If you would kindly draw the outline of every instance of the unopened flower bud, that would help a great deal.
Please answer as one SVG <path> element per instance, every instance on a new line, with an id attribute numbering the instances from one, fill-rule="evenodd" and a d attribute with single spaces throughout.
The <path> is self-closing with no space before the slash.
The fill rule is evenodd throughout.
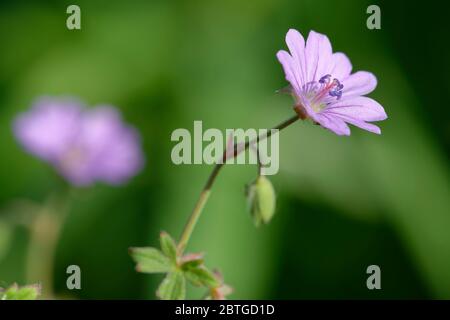
<path id="1" fill-rule="evenodd" d="M 247 188 L 247 198 L 250 210 L 255 226 L 258 226 L 262 223 L 266 224 L 270 222 L 275 212 L 276 198 L 275 192 L 271 182 L 266 177 L 261 175 L 250 185 Z"/>

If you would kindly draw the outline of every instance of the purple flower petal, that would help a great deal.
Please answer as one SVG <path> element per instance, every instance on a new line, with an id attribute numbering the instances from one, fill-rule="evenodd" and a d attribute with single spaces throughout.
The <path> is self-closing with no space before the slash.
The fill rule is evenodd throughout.
<path id="1" fill-rule="evenodd" d="M 306 67 L 305 48 L 305 41 L 302 35 L 298 31 L 294 29 L 290 29 L 286 36 L 286 43 L 290 51 L 292 58 L 293 66 L 296 71 L 297 81 L 301 87 L 303 85 L 307 82 L 307 77 L 306 73 L 307 71 Z"/>
<path id="2" fill-rule="evenodd" d="M 355 73 L 342 80 L 344 86 L 342 98 L 346 97 L 359 96 L 365 95 L 373 91 L 377 85 L 377 80 L 375 76 L 371 73 L 366 71 L 359 71 Z"/>
<path id="3" fill-rule="evenodd" d="M 339 52 L 332 54 L 333 66 L 329 74 L 331 74 L 334 78 L 341 79 L 341 80 L 347 78 L 350 74 L 352 69 L 352 65 L 349 59 L 344 53 Z"/>
<path id="4" fill-rule="evenodd" d="M 370 98 L 366 97 L 355 97 L 351 98 L 347 98 L 332 104 L 325 109 L 322 113 L 332 113 L 353 118 L 358 120 L 367 121 L 378 121 L 385 120 L 387 116 L 383 107 L 376 101 Z"/>
<path id="5" fill-rule="evenodd" d="M 340 118 L 336 116 L 331 115 L 324 113 L 319 113 L 321 114 L 316 114 L 315 119 L 321 126 L 325 128 L 330 130 L 338 135 L 346 135 L 346 136 L 350 135 L 350 130 L 346 123 Z"/>
<path id="6" fill-rule="evenodd" d="M 301 90 L 301 86 L 302 86 L 301 82 L 299 80 L 298 69 L 297 69 L 292 57 L 289 54 L 289 53 L 283 50 L 279 50 L 277 54 L 277 57 L 279 61 L 282 65 L 285 73 L 285 77 L 286 79 L 291 85 L 294 91 L 294 92 L 298 94 Z"/>
<path id="7" fill-rule="evenodd" d="M 136 141 L 140 140 L 139 134 L 133 128 L 124 128 L 120 137 L 112 147 L 108 150 L 106 159 L 102 162 L 101 169 L 98 174 L 100 180 L 113 184 L 122 184 L 132 176 L 133 176 L 143 167 L 144 161 L 141 150 L 136 145 Z"/>
<path id="8" fill-rule="evenodd" d="M 48 161 L 57 161 L 62 153 L 65 152 L 75 138 L 79 129 L 80 120 L 82 115 L 82 105 L 77 102 L 70 100 L 64 100 L 56 101 L 46 98 L 42 98 L 35 103 L 30 111 L 23 113 L 17 117 L 13 125 L 14 134 L 28 152 Z"/>
<path id="9" fill-rule="evenodd" d="M 319 80 L 322 76 L 326 75 L 332 66 L 333 65 L 331 44 L 327 36 L 321 34 L 314 31 L 310 31 L 307 40 L 305 50 L 307 69 L 307 82 L 315 81 Z"/>
<path id="10" fill-rule="evenodd" d="M 344 121 L 355 126 L 373 133 L 380 134 L 381 134 L 381 129 L 377 126 L 373 124 L 362 121 L 354 118 L 341 115 L 335 115 Z"/>
<path id="11" fill-rule="evenodd" d="M 140 139 L 135 129 L 127 126 L 123 124 L 120 114 L 112 107 L 102 106 L 91 110 L 86 116 L 83 125 L 83 130 L 80 139 L 81 143 L 85 145 L 90 154 L 91 168 L 95 173 L 98 179 L 113 184 L 119 184 L 123 182 L 140 170 L 143 164 L 143 157 L 138 143 Z"/>

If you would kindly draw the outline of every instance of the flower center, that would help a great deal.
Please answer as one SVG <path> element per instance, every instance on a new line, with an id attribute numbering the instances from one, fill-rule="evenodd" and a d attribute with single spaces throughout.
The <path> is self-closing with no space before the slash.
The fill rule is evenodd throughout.
<path id="1" fill-rule="evenodd" d="M 306 97 L 309 101 L 312 108 L 316 113 L 324 109 L 326 105 L 330 103 L 332 98 L 336 98 L 337 100 L 341 99 L 343 86 L 338 79 L 334 78 L 329 74 L 328 74 L 321 77 L 318 82 L 314 82 L 307 84 L 306 93 Z"/>
<path id="2" fill-rule="evenodd" d="M 60 163 L 61 167 L 65 169 L 70 171 L 75 169 L 81 166 L 86 160 L 86 153 L 79 147 L 75 146 L 71 148 L 63 155 L 63 156 L 60 161 Z"/>

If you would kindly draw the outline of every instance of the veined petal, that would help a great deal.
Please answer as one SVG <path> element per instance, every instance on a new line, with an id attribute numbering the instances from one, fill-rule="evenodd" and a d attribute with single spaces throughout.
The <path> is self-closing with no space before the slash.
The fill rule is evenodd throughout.
<path id="1" fill-rule="evenodd" d="M 307 73 L 306 77 L 307 82 L 314 81 L 318 80 L 320 77 L 324 76 L 333 65 L 331 44 L 327 36 L 321 34 L 314 31 L 310 31 L 306 44 L 305 52 L 307 69 Z"/>
<path id="2" fill-rule="evenodd" d="M 350 117 L 358 120 L 367 121 L 378 121 L 385 120 L 387 117 L 386 113 L 383 107 L 376 101 L 370 98 L 359 96 L 361 97 L 356 97 L 340 100 L 330 105 L 325 109 L 322 112 L 330 113 Z"/>
<path id="3" fill-rule="evenodd" d="M 303 37 L 300 32 L 294 29 L 290 29 L 286 35 L 286 43 L 288 47 L 298 74 L 298 78 L 300 85 L 304 85 L 307 81 L 306 74 L 305 46 L 305 41 Z"/>
<path id="4" fill-rule="evenodd" d="M 289 53 L 283 50 L 279 50 L 281 51 L 278 51 L 276 56 L 281 64 L 282 64 L 285 75 L 286 80 L 290 83 L 295 92 L 298 93 L 301 91 L 301 83 L 299 80 L 298 69 L 296 69 L 296 64 L 293 60 L 293 59 L 289 54 Z"/>
<path id="5" fill-rule="evenodd" d="M 379 135 L 381 134 L 381 130 L 378 126 L 371 123 L 355 121 L 357 122 L 351 121 L 345 121 L 353 125 L 365 130 Z"/>
<path id="6" fill-rule="evenodd" d="M 359 96 L 365 95 L 373 91 L 377 84 L 377 80 L 375 76 L 371 73 L 366 71 L 359 71 L 349 76 L 341 81 L 344 86 L 343 91 L 342 98 L 346 97 Z"/>
<path id="7" fill-rule="evenodd" d="M 349 59 L 344 53 L 339 52 L 332 54 L 332 59 L 334 64 L 330 72 L 329 72 L 333 77 L 341 80 L 347 78 L 350 74 L 352 69 L 352 65 Z"/>
<path id="8" fill-rule="evenodd" d="M 332 49 L 331 43 L 326 35 L 318 34 L 321 36 L 319 42 L 319 56 L 317 68 L 315 75 L 314 80 L 317 80 L 328 73 L 330 69 L 334 64 Z"/>
<path id="9" fill-rule="evenodd" d="M 377 126 L 373 124 L 360 120 L 351 117 L 340 115 L 337 116 L 342 119 L 344 121 L 355 126 L 373 133 L 380 134 L 381 134 L 381 129 Z"/>
<path id="10" fill-rule="evenodd" d="M 324 113 L 320 113 L 315 115 L 315 121 L 316 121 L 323 127 L 330 130 L 338 135 L 346 135 L 346 136 L 350 135 L 350 130 L 347 124 L 339 117 L 331 114 Z"/>

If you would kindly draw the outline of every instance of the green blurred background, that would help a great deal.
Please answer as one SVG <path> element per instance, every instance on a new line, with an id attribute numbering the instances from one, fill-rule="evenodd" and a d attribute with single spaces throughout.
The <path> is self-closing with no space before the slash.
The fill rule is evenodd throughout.
<path id="1" fill-rule="evenodd" d="M 450 84 L 450 49 L 445 2 L 429 1 L 424 6 L 404 1 L 376 1 L 381 9 L 381 30 L 368 30 L 366 8 L 375 2 L 357 0 L 327 1 L 272 0 L 254 1 L 75 1 L 81 8 L 82 31 L 69 31 L 66 27 L 66 8 L 74 1 L 1 1 L 0 9 L 0 287 L 16 281 L 24 285 L 29 233 L 25 227 L 8 222 L 15 209 L 10 205 L 24 198 L 42 204 L 49 194 L 62 187 L 61 181 L 47 165 L 22 151 L 13 138 L 10 125 L 17 113 L 30 107 L 35 98 L 43 95 L 76 96 L 90 104 L 109 103 L 121 109 L 126 120 L 137 127 L 142 134 L 147 162 L 145 170 L 124 187 L 99 186 L 72 191 L 73 203 L 58 244 L 54 269 L 55 289 L 60 296 L 85 299 L 124 298 L 152 299 L 161 276 L 138 274 L 127 252 L 129 246 L 157 245 L 160 229 L 178 236 L 211 168 L 206 165 L 173 165 L 170 158 L 171 147 L 170 134 L 176 128 L 193 129 L 193 120 L 204 120 L 204 128 L 268 128 L 292 115 L 290 97 L 275 94 L 275 90 L 286 85 L 281 67 L 274 56 L 278 49 L 285 48 L 284 38 L 288 28 L 297 28 L 305 35 L 311 29 L 328 35 L 335 51 L 344 51 L 351 59 L 355 70 L 371 70 L 378 78 L 378 87 L 371 96 L 385 107 L 390 119 L 381 123 L 381 137 L 353 128 L 351 137 L 341 138 L 308 123 L 297 123 L 280 134 L 280 173 L 271 178 L 278 193 L 277 214 L 270 225 L 255 230 L 247 213 L 243 186 L 254 178 L 255 168 L 251 166 L 228 166 L 220 175 L 190 244 L 189 251 L 206 251 L 206 265 L 220 268 L 235 291 L 231 298 L 271 299 L 324 298 L 450 298 L 450 185 L 449 181 L 450 121 L 447 97 Z M 82 290 L 68 291 L 66 287 L 66 266 L 78 264 L 82 271 Z M 366 268 L 372 264 L 380 265 L 382 290 L 368 290 Z M 198 291 L 190 290 L 190 298 L 200 297 Z"/>

